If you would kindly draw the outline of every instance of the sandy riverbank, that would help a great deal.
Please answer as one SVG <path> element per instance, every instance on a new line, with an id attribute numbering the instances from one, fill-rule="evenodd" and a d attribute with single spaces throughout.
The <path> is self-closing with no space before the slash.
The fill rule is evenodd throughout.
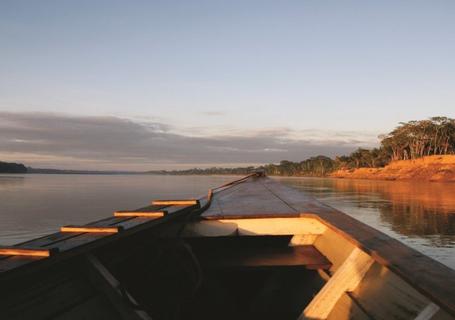
<path id="1" fill-rule="evenodd" d="M 346 169 L 336 171 L 330 175 L 332 177 L 339 178 L 362 179 L 389 180 L 414 180 L 425 181 L 448 182 L 455 182 L 455 155 L 436 156 L 429 156 L 414 160 L 404 160 L 391 162 L 390 164 L 383 168 L 372 168 Z"/>

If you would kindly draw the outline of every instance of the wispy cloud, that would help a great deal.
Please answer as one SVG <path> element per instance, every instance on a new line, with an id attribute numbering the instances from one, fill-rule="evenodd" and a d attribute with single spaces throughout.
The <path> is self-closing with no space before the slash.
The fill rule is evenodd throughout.
<path id="1" fill-rule="evenodd" d="M 177 132 L 171 125 L 157 122 L 133 120 L 115 117 L 90 117 L 48 113 L 22 113 L 0 112 L 0 159 L 22 161 L 29 165 L 51 167 L 101 169 L 132 169 L 136 170 L 214 165 L 232 165 L 276 162 L 283 159 L 294 160 L 301 160 L 307 157 L 321 154 L 332 155 L 348 153 L 360 145 L 365 146 L 374 144 L 373 135 L 369 134 L 363 135 L 357 132 L 320 132 L 316 130 L 297 131 L 286 128 L 273 128 L 258 130 L 239 131 L 228 134 L 195 137 Z"/>
<path id="2" fill-rule="evenodd" d="M 202 115 L 209 116 L 213 116 L 211 117 L 215 116 L 216 117 L 223 116 L 227 113 L 220 111 L 204 111 L 206 112 L 201 112 Z"/>

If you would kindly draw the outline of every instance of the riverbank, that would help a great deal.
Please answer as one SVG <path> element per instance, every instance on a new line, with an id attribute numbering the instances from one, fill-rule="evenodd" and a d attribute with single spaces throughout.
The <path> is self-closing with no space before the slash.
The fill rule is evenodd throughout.
<path id="1" fill-rule="evenodd" d="M 382 168 L 369 168 L 347 169 L 342 169 L 334 172 L 329 176 L 336 178 L 361 179 L 386 180 L 413 180 L 424 181 L 447 182 L 455 182 L 455 155 L 437 155 L 435 156 L 429 156 L 414 160 L 407 160 L 395 161 Z"/>

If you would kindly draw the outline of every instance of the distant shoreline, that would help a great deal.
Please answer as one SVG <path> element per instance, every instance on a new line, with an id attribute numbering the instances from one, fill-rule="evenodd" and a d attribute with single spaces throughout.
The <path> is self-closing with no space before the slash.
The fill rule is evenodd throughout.
<path id="1" fill-rule="evenodd" d="M 411 160 L 403 160 L 393 161 L 384 167 L 374 168 L 369 167 L 353 168 L 342 168 L 323 175 L 287 174 L 278 174 L 268 173 L 269 176 L 277 177 L 308 178 L 325 178 L 348 179 L 383 180 L 393 181 L 398 180 L 422 181 L 435 182 L 455 182 L 455 155 L 434 155 Z M 207 172 L 211 169 L 198 169 L 179 171 L 146 171 L 142 172 L 132 171 L 105 171 L 81 170 L 42 169 L 29 167 L 26 172 L 0 172 L 0 174 L 53 174 L 57 175 L 61 174 L 84 175 L 156 175 L 179 176 L 241 176 L 252 172 L 259 168 L 252 167 L 244 168 L 239 172 L 217 172 L 213 169 L 213 173 Z M 229 169 L 218 168 L 220 171 Z M 14 164 L 16 167 L 21 164 Z"/>

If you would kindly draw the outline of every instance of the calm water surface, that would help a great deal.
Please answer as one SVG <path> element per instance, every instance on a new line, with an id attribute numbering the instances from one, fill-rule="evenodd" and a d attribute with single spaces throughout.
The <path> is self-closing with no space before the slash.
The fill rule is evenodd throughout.
<path id="1" fill-rule="evenodd" d="M 86 223 L 110 215 L 115 210 L 136 208 L 148 204 L 151 199 L 158 198 L 191 197 L 205 194 L 208 188 L 230 181 L 234 177 L 220 176 L 163 176 L 141 175 L 0 175 L 0 245 L 12 244 L 54 232 L 62 225 Z M 310 193 L 318 199 L 391 236 L 455 269 L 455 184 L 401 182 L 307 178 L 278 178 L 279 181 Z"/>
<path id="2" fill-rule="evenodd" d="M 353 217 L 391 236 L 449 266 L 455 270 L 455 184 L 449 183 L 409 182 L 338 179 L 306 178 L 279 178 L 278 180 L 289 185 L 310 193 L 321 201 L 348 214 Z"/>

